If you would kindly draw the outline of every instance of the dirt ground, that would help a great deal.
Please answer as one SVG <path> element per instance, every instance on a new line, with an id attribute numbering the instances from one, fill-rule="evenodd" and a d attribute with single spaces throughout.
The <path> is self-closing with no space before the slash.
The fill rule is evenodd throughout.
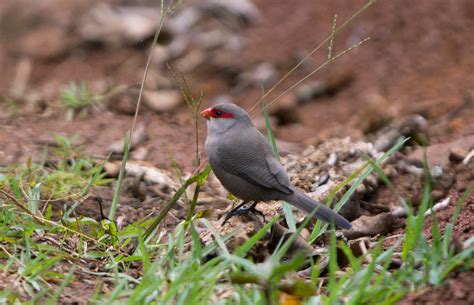
<path id="1" fill-rule="evenodd" d="M 356 139 L 370 138 L 370 134 L 397 118 L 419 113 L 428 121 L 424 132 L 429 140 L 428 157 L 431 164 L 440 164 L 454 180 L 445 191 L 456 200 L 474 178 L 472 168 L 452 164 L 448 158 L 451 149 L 460 147 L 466 150 L 474 149 L 474 44 L 471 39 L 474 26 L 474 7 L 471 0 L 442 1 L 381 0 L 377 2 L 343 30 L 335 35 L 333 51 L 337 53 L 368 37 L 368 41 L 311 77 L 309 82 L 317 81 L 329 88 L 321 94 L 294 107 L 291 111 L 276 115 L 280 122 L 275 128 L 276 138 L 302 146 L 317 145 L 330 138 L 351 136 Z M 71 80 L 85 80 L 93 89 L 112 84 L 123 84 L 137 89 L 143 73 L 150 38 L 131 46 L 113 47 L 92 43 L 81 43 L 74 31 L 73 21 L 87 10 L 92 1 L 47 1 L 28 7 L 29 0 L 1 2 L 0 7 L 0 96 L 11 96 L 25 61 L 30 70 L 17 99 L 14 112 L 5 98 L 0 105 L 0 165 L 23 162 L 29 158 L 38 159 L 45 144 L 52 143 L 50 132 L 68 135 L 79 134 L 77 143 L 96 156 L 106 156 L 111 143 L 122 138 L 134 118 L 109 106 L 105 109 L 94 110 L 85 117 L 77 116 L 71 121 L 65 119 L 65 109 L 61 106 L 60 93 Z M 257 21 L 238 32 L 244 46 L 230 63 L 230 71 L 248 71 L 262 63 L 270 63 L 281 77 L 329 35 L 335 13 L 339 26 L 366 2 L 362 1 L 325 0 L 315 1 L 254 0 L 260 16 Z M 187 171 L 193 171 L 194 128 L 191 114 L 186 105 L 182 104 L 162 114 L 143 109 L 139 120 L 147 119 L 147 140 L 141 145 L 147 149 L 146 160 L 161 168 L 170 169 L 170 154 Z M 261 91 L 258 84 L 238 87 L 234 72 L 202 67 L 184 72 L 192 91 L 198 94 L 203 89 L 203 105 L 209 105 L 218 97 L 228 98 L 249 109 L 260 99 Z M 399 304 L 474 304 L 474 296 L 472 292 L 473 270 L 465 273 L 454 274 L 442 287 L 429 288 L 406 298 Z M 296 73 L 290 77 L 268 97 L 270 101 L 326 60 L 328 49 L 326 44 Z M 461 213 L 455 229 L 456 236 L 463 242 L 474 235 L 474 198 L 471 194 Z M 60 46 L 46 39 L 51 33 L 38 30 L 51 26 L 68 28 Z M 393 181 L 404 193 L 410 195 L 411 179 L 408 174 Z M 373 199 L 379 203 L 390 201 L 390 191 L 382 190 Z M 404 153 L 407 159 L 420 159 L 420 149 L 408 148 Z M 441 223 L 448 221 L 454 206 L 440 212 Z M 201 148 L 205 134 L 205 123 L 200 121 Z M 108 1 L 129 4 L 135 1 Z M 429 233 L 429 222 L 425 229 Z"/>

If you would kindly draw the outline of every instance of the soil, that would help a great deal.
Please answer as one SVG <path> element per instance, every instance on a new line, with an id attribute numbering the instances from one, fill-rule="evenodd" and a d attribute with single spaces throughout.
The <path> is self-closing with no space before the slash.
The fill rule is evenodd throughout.
<path id="1" fill-rule="evenodd" d="M 417 304 L 427 304 L 438 305 L 445 304 L 449 305 L 453 304 L 460 305 L 468 305 L 474 303 L 474 293 L 471 286 L 474 280 L 474 270 L 453 274 L 444 284 L 439 287 L 428 288 L 420 292 L 413 294 L 398 303 L 402 305 Z"/>
<path id="2" fill-rule="evenodd" d="M 452 185 L 443 189 L 454 203 L 474 178 L 472 167 L 452 164 L 448 160 L 449 150 L 454 147 L 474 148 L 474 44 L 471 37 L 474 24 L 474 7 L 471 0 L 445 1 L 441 0 L 425 1 L 394 0 L 376 2 L 358 18 L 334 37 L 334 55 L 368 37 L 369 41 L 340 58 L 309 79 L 327 84 L 336 84 L 333 89 L 294 108 L 296 123 L 275 126 L 275 134 L 279 139 L 304 145 L 317 144 L 334 137 L 364 138 L 371 128 L 396 118 L 419 114 L 427 119 L 428 125 L 424 132 L 429 139 L 428 156 L 430 163 L 444 165 L 444 174 L 454 176 Z M 70 1 L 59 6 L 60 1 L 52 1 L 30 8 L 29 1 L 1 1 L 0 11 L 0 96 L 10 96 L 23 59 L 30 60 L 31 69 L 23 95 L 17 99 L 13 109 L 4 99 L 0 105 L 0 166 L 30 159 L 39 160 L 44 146 L 52 143 L 51 132 L 71 136 L 78 133 L 77 145 L 84 145 L 93 156 L 107 156 L 110 143 L 122 138 L 132 122 L 132 116 L 105 109 L 94 110 L 85 117 L 78 115 L 71 121 L 66 120 L 65 109 L 61 106 L 60 93 L 71 80 L 85 80 L 95 89 L 116 83 L 138 88 L 144 68 L 149 40 L 131 47 L 113 48 L 92 44 L 78 44 L 74 35 L 54 50 L 58 55 L 48 59 L 34 50 L 25 50 L 25 35 L 34 31 L 37 27 L 54 24 L 63 26 L 76 14 L 87 11 L 91 1 Z M 335 13 L 339 26 L 367 1 L 322 0 L 315 2 L 302 0 L 274 1 L 254 0 L 261 15 L 260 21 L 239 33 L 245 44 L 234 65 L 245 72 L 263 61 L 274 64 L 281 76 L 329 35 Z M 182 105 L 162 115 L 142 110 L 140 121 L 146 116 L 148 139 L 140 145 L 147 150 L 146 160 L 160 168 L 171 169 L 170 155 L 187 172 L 194 170 L 194 131 L 192 117 L 186 105 Z M 203 106 L 209 105 L 216 96 L 229 95 L 237 103 L 249 109 L 260 99 L 261 91 L 258 85 L 231 92 L 232 82 L 224 72 L 203 69 L 185 74 L 193 92 L 204 92 Z M 441 287 L 431 287 L 407 297 L 399 304 L 474 304 L 472 285 L 474 278 L 473 269 L 463 273 L 455 273 Z M 462 242 L 474 235 L 474 196 L 470 195 L 462 209 L 455 227 L 455 238 Z M 328 51 L 326 43 L 299 71 L 290 77 L 267 98 L 270 102 L 282 92 L 326 60 Z M 401 193 L 411 198 L 417 195 L 416 178 L 407 173 L 394 178 L 393 182 Z M 374 203 L 391 205 L 397 199 L 384 187 L 372 199 Z M 438 213 L 443 228 L 455 208 L 453 204 Z M 418 159 L 421 155 L 415 147 L 405 148 L 403 159 Z M 199 123 L 201 149 L 205 132 L 204 121 Z M 427 220 L 425 234 L 430 235 L 430 220 Z M 42 99 L 31 98 L 31 94 L 39 93 Z M 400 234 L 403 229 L 397 229 L 392 235 Z"/>

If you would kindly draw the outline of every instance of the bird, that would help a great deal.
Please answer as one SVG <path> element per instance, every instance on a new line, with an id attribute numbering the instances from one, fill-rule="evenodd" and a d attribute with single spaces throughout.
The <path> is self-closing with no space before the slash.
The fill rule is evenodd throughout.
<path id="1" fill-rule="evenodd" d="M 200 115 L 207 120 L 207 135 L 205 143 L 205 148 L 210 166 L 215 175 L 228 192 L 244 201 L 230 212 L 237 212 L 244 204 L 252 202 L 252 210 L 258 202 L 275 201 L 282 200 L 309 214 L 315 211 L 314 217 L 323 221 L 335 224 L 339 228 L 347 229 L 351 228 L 351 223 L 343 217 L 321 203 L 312 199 L 292 185 L 284 168 L 276 158 L 266 137 L 255 128 L 247 112 L 237 105 L 230 103 L 222 103 L 203 110 Z"/>

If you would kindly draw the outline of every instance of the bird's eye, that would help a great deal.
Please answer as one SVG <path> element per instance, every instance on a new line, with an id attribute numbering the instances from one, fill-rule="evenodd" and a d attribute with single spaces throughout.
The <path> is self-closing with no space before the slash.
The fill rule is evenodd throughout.
<path id="1" fill-rule="evenodd" d="M 222 112 L 218 110 L 215 112 L 216 117 L 217 116 L 221 116 L 222 114 Z"/>

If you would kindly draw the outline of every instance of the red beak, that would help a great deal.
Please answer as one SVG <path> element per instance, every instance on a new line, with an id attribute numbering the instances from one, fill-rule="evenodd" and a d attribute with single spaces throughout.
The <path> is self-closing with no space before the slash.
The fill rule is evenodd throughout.
<path id="1" fill-rule="evenodd" d="M 204 110 L 199 114 L 203 117 L 208 120 L 210 119 L 212 112 L 212 108 L 208 108 Z"/>

